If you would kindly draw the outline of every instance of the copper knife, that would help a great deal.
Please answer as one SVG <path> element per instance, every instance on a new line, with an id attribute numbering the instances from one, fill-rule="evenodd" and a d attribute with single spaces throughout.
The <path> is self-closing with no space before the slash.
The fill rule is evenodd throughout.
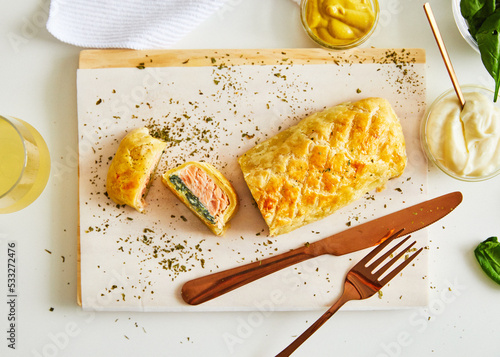
<path id="1" fill-rule="evenodd" d="M 425 227 L 437 221 L 448 214 L 461 203 L 463 197 L 460 192 L 452 192 L 373 220 L 353 227 L 341 232 L 287 252 L 245 265 L 194 279 L 187 282 L 182 286 L 181 295 L 185 302 L 192 305 L 196 305 L 210 300 L 251 282 L 287 267 L 317 256 L 328 254 L 339 256 L 367 248 L 378 244 L 395 230 L 403 229 L 405 235 Z"/>

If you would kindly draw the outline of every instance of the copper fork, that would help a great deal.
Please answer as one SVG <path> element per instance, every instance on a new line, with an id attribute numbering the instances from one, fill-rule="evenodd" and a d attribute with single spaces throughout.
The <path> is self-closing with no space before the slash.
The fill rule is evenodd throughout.
<path id="1" fill-rule="evenodd" d="M 412 248 L 416 242 L 413 242 L 399 252 L 396 256 L 390 257 L 409 240 L 410 235 L 400 242 L 380 257 L 377 256 L 404 230 L 400 230 L 392 235 L 374 249 L 353 267 L 347 274 L 344 284 L 344 289 L 341 296 L 330 309 L 325 312 L 319 319 L 304 332 L 286 348 L 275 357 L 282 357 L 289 356 L 316 331 L 342 306 L 348 301 L 353 300 L 361 300 L 372 296 L 407 266 L 424 249 L 421 248 L 407 258 L 400 264 L 391 271 L 385 275 L 389 268 Z M 383 267 L 377 268 L 389 258 Z M 373 262 L 370 262 L 376 257 L 378 258 Z"/>

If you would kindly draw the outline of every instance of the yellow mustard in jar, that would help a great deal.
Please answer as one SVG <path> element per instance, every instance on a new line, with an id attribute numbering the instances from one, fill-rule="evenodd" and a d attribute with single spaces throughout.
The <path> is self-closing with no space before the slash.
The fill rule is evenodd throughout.
<path id="1" fill-rule="evenodd" d="M 346 45 L 354 42 L 361 38 L 370 32 L 374 25 L 376 17 L 371 0 L 306 0 L 305 9 L 305 19 L 310 30 L 313 34 L 326 43 L 334 46 L 339 45 Z"/>

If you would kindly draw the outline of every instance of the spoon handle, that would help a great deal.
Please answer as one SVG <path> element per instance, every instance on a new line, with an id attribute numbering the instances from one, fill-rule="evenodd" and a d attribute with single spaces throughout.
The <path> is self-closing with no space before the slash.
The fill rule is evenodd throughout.
<path id="1" fill-rule="evenodd" d="M 425 3 L 423 7 L 429 22 L 430 26 L 435 38 L 446 67 L 459 101 L 461 108 L 463 108 L 465 104 L 465 100 L 459 84 L 448 53 L 441 35 L 436 21 L 429 3 Z"/>

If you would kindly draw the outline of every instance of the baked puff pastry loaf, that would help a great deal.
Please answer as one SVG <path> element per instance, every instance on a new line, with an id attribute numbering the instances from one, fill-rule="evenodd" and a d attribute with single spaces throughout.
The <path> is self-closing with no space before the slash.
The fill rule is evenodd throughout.
<path id="1" fill-rule="evenodd" d="M 381 98 L 367 98 L 354 103 L 344 103 L 310 115 L 296 125 L 257 145 L 238 159 L 245 180 L 269 229 L 271 237 L 282 234 L 323 218 L 375 188 L 382 189 L 387 181 L 402 174 L 407 162 L 404 136 L 400 123 L 389 102 Z"/>
<path id="2" fill-rule="evenodd" d="M 215 234 L 219 236 L 224 234 L 229 226 L 228 222 L 234 215 L 237 211 L 239 206 L 239 199 L 231 183 L 213 166 L 204 162 L 187 162 L 177 167 L 166 172 L 162 176 L 162 182 L 167 187 Z"/>
<path id="3" fill-rule="evenodd" d="M 106 185 L 108 195 L 116 204 L 126 204 L 140 212 L 143 212 L 146 204 L 145 199 L 157 165 L 166 146 L 165 142 L 150 136 L 148 128 L 142 127 L 130 131 L 122 140 L 112 161 L 108 170 Z"/>

